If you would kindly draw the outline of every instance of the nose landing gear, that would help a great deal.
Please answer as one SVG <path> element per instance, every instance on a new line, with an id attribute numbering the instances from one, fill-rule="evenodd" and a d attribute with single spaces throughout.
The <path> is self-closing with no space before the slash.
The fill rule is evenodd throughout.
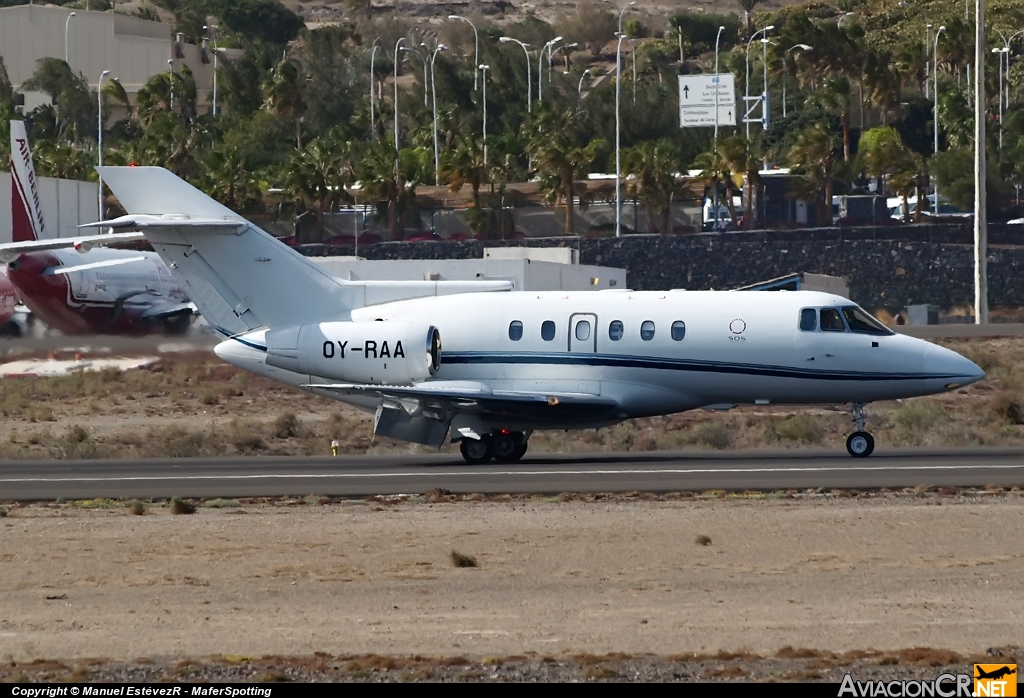
<path id="1" fill-rule="evenodd" d="M 865 430 L 866 416 L 864 410 L 864 403 L 853 403 L 853 421 L 857 430 L 847 438 L 846 446 L 849 454 L 854 457 L 862 458 L 870 456 L 874 448 L 874 440 L 872 435 Z"/>

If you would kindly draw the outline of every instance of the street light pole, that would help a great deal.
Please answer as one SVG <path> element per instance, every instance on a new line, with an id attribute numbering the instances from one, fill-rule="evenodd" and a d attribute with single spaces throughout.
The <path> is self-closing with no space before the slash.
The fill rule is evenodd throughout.
<path id="1" fill-rule="evenodd" d="M 976 0 L 975 11 L 975 114 L 974 145 L 975 213 L 974 217 L 975 259 L 975 324 L 988 324 L 987 271 L 987 241 L 986 144 L 986 118 L 985 73 L 984 69 L 985 55 L 984 0 Z"/>
<path id="2" fill-rule="evenodd" d="M 526 56 L 527 70 L 527 76 L 528 88 L 527 92 L 528 100 L 528 113 L 532 113 L 532 84 L 531 77 L 532 71 L 528 49 L 529 45 L 523 42 L 508 36 L 503 36 L 498 39 L 501 43 L 514 42 L 520 45 L 523 49 Z"/>
<path id="3" fill-rule="evenodd" d="M 787 72 L 785 68 L 785 58 L 789 53 L 795 49 L 800 48 L 805 51 L 813 50 L 811 46 L 806 44 L 797 44 L 787 49 L 784 55 L 783 68 L 783 113 L 784 119 L 787 115 L 786 96 L 786 84 Z"/>
<path id="4" fill-rule="evenodd" d="M 937 82 L 938 78 L 937 61 L 937 43 L 942 32 L 946 30 L 945 25 L 941 25 L 935 34 L 933 45 L 933 78 L 935 82 L 933 91 L 934 95 L 933 120 L 934 142 L 934 149 L 933 154 L 937 154 L 939 149 L 938 126 L 938 95 Z M 937 216 L 939 209 L 939 195 L 937 181 L 933 182 L 934 204 L 934 212 Z M 919 200 L 917 205 L 920 206 L 922 202 Z"/>
<path id="5" fill-rule="evenodd" d="M 427 82 L 428 61 L 425 56 L 416 49 L 411 47 L 403 47 L 402 50 L 413 54 L 420 58 L 424 68 L 424 107 L 428 106 L 428 80 Z"/>
<path id="6" fill-rule="evenodd" d="M 583 82 L 587 75 L 591 74 L 591 69 L 586 69 L 581 76 L 578 85 L 578 110 L 581 106 L 582 96 L 582 86 Z"/>
<path id="7" fill-rule="evenodd" d="M 543 97 L 542 88 L 542 77 L 543 79 L 542 65 L 543 57 L 546 50 L 563 39 L 563 36 L 557 36 L 543 46 L 538 57 L 538 101 L 542 102 Z"/>
<path id="8" fill-rule="evenodd" d="M 549 50 L 548 60 L 549 74 L 549 85 L 552 79 L 552 72 L 553 54 L 566 49 L 577 47 L 578 43 L 574 42 L 572 43 L 566 44 L 557 48 Z"/>
<path id="9" fill-rule="evenodd" d="M 475 39 L 474 67 L 479 64 L 479 39 L 477 29 L 473 23 L 468 19 L 459 15 L 449 15 L 448 17 L 449 21 L 461 20 L 467 22 L 473 28 Z M 474 91 L 478 90 L 478 73 L 476 67 L 474 70 Z"/>
<path id="10" fill-rule="evenodd" d="M 621 63 L 620 56 L 622 40 L 626 36 L 619 31 L 618 36 L 616 55 L 616 80 L 615 103 L 615 143 L 616 165 L 616 192 L 615 215 L 615 237 L 621 237 L 621 173 L 620 150 L 620 99 L 621 77 Z"/>
<path id="11" fill-rule="evenodd" d="M 70 12 L 66 19 L 65 32 L 65 62 L 70 66 L 69 53 L 69 25 L 71 18 L 76 16 L 76 12 Z"/>
<path id="12" fill-rule="evenodd" d="M 206 25 L 203 30 L 212 31 L 214 61 L 213 78 L 212 113 L 215 117 L 217 113 L 217 86 L 218 58 L 218 51 L 216 30 L 219 28 L 214 25 Z"/>
<path id="13" fill-rule="evenodd" d="M 719 67 L 719 47 L 720 37 L 725 28 L 724 26 L 720 26 L 716 35 L 715 54 L 715 75 L 714 79 L 715 93 L 715 123 L 714 128 L 713 151 L 715 174 L 715 184 L 713 194 L 714 216 L 714 228 L 716 232 L 720 229 L 720 222 L 718 196 L 718 173 L 719 169 L 717 144 L 719 119 L 718 117 L 719 109 L 719 88 L 720 84 Z"/>
<path id="14" fill-rule="evenodd" d="M 1006 47 L 1002 48 L 994 48 L 990 51 L 996 55 L 999 62 L 997 70 L 998 74 L 998 107 L 999 137 L 998 148 L 1000 161 L 1001 161 L 1003 146 L 1003 54 L 1008 54 L 1009 48 Z"/>
<path id="15" fill-rule="evenodd" d="M 434 75 L 434 65 L 438 52 L 447 50 L 446 46 L 439 43 L 433 52 L 430 63 L 431 88 L 433 107 L 433 132 L 434 148 L 435 170 L 435 186 L 440 186 L 439 179 L 439 153 L 438 140 L 437 117 L 436 86 Z"/>
<path id="16" fill-rule="evenodd" d="M 400 61 L 400 45 L 405 39 L 403 36 L 396 41 L 394 60 L 394 128 L 396 159 L 396 170 L 399 165 L 400 148 L 399 144 L 398 101 L 398 85 L 397 81 L 398 75 L 398 68 Z"/>
<path id="17" fill-rule="evenodd" d="M 168 59 L 167 63 L 169 67 L 169 104 L 171 113 L 173 114 L 174 108 L 174 82 L 173 59 Z"/>
<path id="18" fill-rule="evenodd" d="M 490 67 L 484 64 L 480 64 L 479 69 L 483 75 L 481 80 L 482 86 L 483 122 L 483 163 L 486 170 L 488 160 L 487 139 L 487 125 L 486 102 L 486 72 Z"/>
<path id="19" fill-rule="evenodd" d="M 98 182 L 99 186 L 98 191 L 98 206 L 99 214 L 98 221 L 103 221 L 103 182 L 102 178 L 103 156 L 103 111 L 102 84 L 105 77 L 109 75 L 110 70 L 103 70 L 99 78 L 97 88 L 98 110 L 98 163 L 99 171 Z"/>
<path id="20" fill-rule="evenodd" d="M 374 141 L 376 140 L 375 117 L 375 110 L 374 106 L 375 98 L 374 81 L 375 77 L 374 68 L 375 52 L 381 47 L 377 44 L 378 38 L 374 42 L 371 54 L 370 92 L 370 102 L 371 118 L 370 123 L 371 133 L 371 137 Z"/>
<path id="21" fill-rule="evenodd" d="M 775 27 L 773 25 L 769 25 L 753 33 L 748 41 L 745 59 L 745 85 L 744 108 L 745 113 L 744 120 L 746 123 L 746 134 L 748 141 L 750 137 L 750 120 L 747 118 L 749 110 L 747 106 L 750 101 L 750 76 L 749 55 L 750 47 L 758 34 L 766 33 Z M 762 113 L 765 107 L 762 103 Z"/>

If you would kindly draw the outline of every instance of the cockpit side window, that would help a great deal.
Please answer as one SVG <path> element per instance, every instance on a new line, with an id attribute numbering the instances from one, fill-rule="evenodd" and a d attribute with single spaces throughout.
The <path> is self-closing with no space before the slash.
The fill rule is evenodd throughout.
<path id="1" fill-rule="evenodd" d="M 820 326 L 822 331 L 844 332 L 846 328 L 843 322 L 842 317 L 837 309 L 833 308 L 822 308 L 820 312 Z"/>
<path id="2" fill-rule="evenodd" d="M 891 330 L 886 327 L 876 319 L 857 306 L 846 306 L 841 309 L 851 332 L 874 335 L 887 336 L 894 334 Z"/>
<path id="3" fill-rule="evenodd" d="M 817 328 L 817 310 L 813 308 L 803 308 L 800 313 L 800 330 L 805 331 L 815 331 Z"/>

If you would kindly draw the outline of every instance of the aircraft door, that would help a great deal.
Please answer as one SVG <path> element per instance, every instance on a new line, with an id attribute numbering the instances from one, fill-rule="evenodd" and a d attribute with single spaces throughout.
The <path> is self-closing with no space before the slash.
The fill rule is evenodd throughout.
<path id="1" fill-rule="evenodd" d="M 570 315 L 568 347 L 570 352 L 596 353 L 597 321 L 596 315 L 588 313 L 578 313 Z"/>

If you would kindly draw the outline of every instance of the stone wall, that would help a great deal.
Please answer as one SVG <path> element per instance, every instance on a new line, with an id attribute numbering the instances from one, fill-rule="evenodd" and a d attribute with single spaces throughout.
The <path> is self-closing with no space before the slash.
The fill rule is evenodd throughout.
<path id="1" fill-rule="evenodd" d="M 370 259 L 458 259 L 482 257 L 484 247 L 511 245 L 578 247 L 581 263 L 626 268 L 629 287 L 637 290 L 688 289 L 729 289 L 797 272 L 808 272 L 842 276 L 848 280 L 853 300 L 868 307 L 902 308 L 909 304 L 928 303 L 944 307 L 973 304 L 973 237 L 967 224 L 812 229 L 676 236 L 632 235 L 619 238 L 558 238 L 530 239 L 508 243 L 472 240 L 461 242 L 386 243 L 360 247 L 360 255 Z M 990 227 L 989 266 L 989 301 L 992 306 L 1024 306 L 1024 245 L 1016 244 L 1016 236 L 1024 237 L 1024 226 L 994 226 Z M 352 255 L 352 248 L 309 245 L 302 250 L 309 255 Z"/>

